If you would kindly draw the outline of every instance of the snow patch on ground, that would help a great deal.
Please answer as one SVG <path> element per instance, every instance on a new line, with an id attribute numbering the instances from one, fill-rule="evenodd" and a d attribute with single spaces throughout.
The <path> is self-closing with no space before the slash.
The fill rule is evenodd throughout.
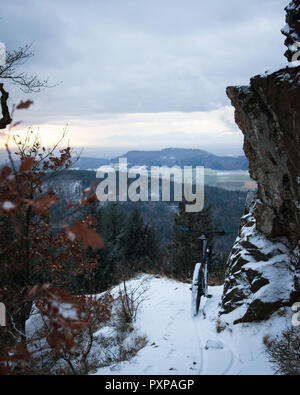
<path id="1" fill-rule="evenodd" d="M 162 277 L 143 275 L 129 282 L 133 287 L 140 281 L 148 280 L 147 298 L 139 308 L 136 325 L 136 330 L 147 335 L 148 344 L 140 350 L 134 358 L 99 369 L 93 374 L 136 375 L 140 374 L 157 375 L 174 375 L 233 374 L 274 374 L 272 366 L 268 361 L 264 352 L 263 337 L 278 334 L 291 325 L 291 313 L 288 308 L 280 310 L 281 314 L 273 314 L 269 320 L 261 323 L 244 323 L 233 325 L 234 315 L 240 314 L 237 309 L 225 316 L 218 317 L 223 290 L 223 286 L 209 287 L 209 292 L 213 297 L 201 300 L 201 310 L 197 317 L 193 316 L 190 303 L 191 297 L 190 284 L 183 283 Z"/>

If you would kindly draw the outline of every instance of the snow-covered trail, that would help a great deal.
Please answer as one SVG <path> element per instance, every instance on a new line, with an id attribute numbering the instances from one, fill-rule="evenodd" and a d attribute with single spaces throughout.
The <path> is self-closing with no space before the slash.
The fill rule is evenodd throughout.
<path id="1" fill-rule="evenodd" d="M 136 374 L 159 375 L 169 375 L 240 374 L 270 374 L 274 373 L 263 352 L 262 337 L 271 332 L 275 320 L 278 328 L 278 315 L 268 323 L 252 324 L 227 325 L 226 329 L 220 333 L 216 331 L 219 307 L 222 293 L 222 286 L 209 287 L 209 292 L 213 297 L 201 301 L 202 311 L 194 318 L 191 311 L 191 296 L 190 285 L 165 278 L 152 276 L 148 276 L 148 298 L 140 308 L 137 323 L 138 332 L 147 335 L 148 343 L 134 358 L 111 366 L 99 369 L 97 374 L 114 374 L 131 375 Z M 130 282 L 134 286 L 139 279 L 135 279 Z"/>

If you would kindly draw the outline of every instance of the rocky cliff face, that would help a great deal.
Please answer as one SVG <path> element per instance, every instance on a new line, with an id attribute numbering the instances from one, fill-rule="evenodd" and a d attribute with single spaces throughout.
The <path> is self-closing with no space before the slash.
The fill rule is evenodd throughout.
<path id="1" fill-rule="evenodd" d="M 249 162 L 250 175 L 258 184 L 258 191 L 246 207 L 245 214 L 241 221 L 239 233 L 228 262 L 227 277 L 224 290 L 221 315 L 234 312 L 235 322 L 259 320 L 265 319 L 280 306 L 289 305 L 296 300 L 300 301 L 300 136 L 300 67 L 284 68 L 270 75 L 257 76 L 251 79 L 250 86 L 234 87 L 227 88 L 227 94 L 235 108 L 235 119 L 244 135 L 244 150 Z"/>

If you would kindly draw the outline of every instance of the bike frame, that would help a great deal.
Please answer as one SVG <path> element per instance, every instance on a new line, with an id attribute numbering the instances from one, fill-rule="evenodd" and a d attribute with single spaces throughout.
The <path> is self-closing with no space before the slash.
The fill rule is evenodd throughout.
<path id="1" fill-rule="evenodd" d="M 198 239 L 203 241 L 203 247 L 202 245 L 203 252 L 202 257 L 203 255 L 203 260 L 204 260 L 206 264 L 207 262 L 207 248 L 208 240 L 206 236 L 205 235 L 198 237 L 200 238 Z"/>

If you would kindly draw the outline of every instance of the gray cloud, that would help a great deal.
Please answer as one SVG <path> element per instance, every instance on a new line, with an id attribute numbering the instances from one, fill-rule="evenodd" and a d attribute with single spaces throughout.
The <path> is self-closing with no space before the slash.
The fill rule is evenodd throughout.
<path id="1" fill-rule="evenodd" d="M 226 86 L 236 84 L 246 84 L 251 76 L 285 61 L 283 38 L 280 32 L 285 17 L 284 8 L 289 0 L 211 0 L 207 1 L 193 0 L 46 0 L 7 1 L 1 0 L 1 39 L 9 50 L 33 41 L 36 56 L 25 65 L 27 70 L 42 77 L 49 77 L 52 82 L 64 81 L 61 85 L 32 96 L 36 104 L 30 112 L 22 113 L 23 119 L 29 122 L 32 118 L 35 123 L 67 122 L 71 119 L 100 119 L 111 113 L 148 113 L 176 111 L 187 112 L 212 110 L 230 105 L 225 93 Z M 24 98 L 19 91 L 12 89 L 11 102 Z M 225 117 L 223 121 L 228 125 L 233 123 Z"/>
<path id="2" fill-rule="evenodd" d="M 65 114 L 116 112 L 194 111 L 211 109 L 228 103 L 223 90 L 229 84 L 247 83 L 250 76 L 283 61 L 283 37 L 279 31 L 284 23 L 284 8 L 287 0 L 243 0 L 212 0 L 208 1 L 190 0 L 122 0 L 52 1 L 30 0 L 24 2 L 13 0 L 2 2 L 1 39 L 10 48 L 34 41 L 36 56 L 28 65 L 29 70 L 43 76 L 49 76 L 53 82 L 64 81 L 61 86 L 48 91 L 36 98 L 39 103 L 37 111 L 61 111 Z"/>

